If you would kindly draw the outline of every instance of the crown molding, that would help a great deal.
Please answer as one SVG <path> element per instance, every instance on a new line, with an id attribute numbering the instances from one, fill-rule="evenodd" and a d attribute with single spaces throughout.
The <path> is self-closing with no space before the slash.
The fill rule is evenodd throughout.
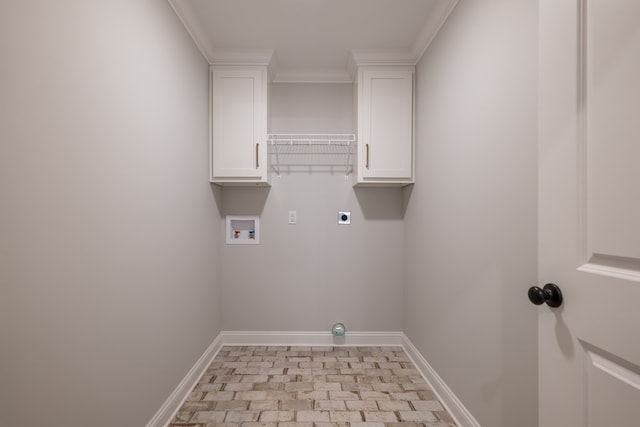
<path id="1" fill-rule="evenodd" d="M 418 63 L 435 37 L 442 27 L 458 3 L 458 0 L 437 1 L 432 11 L 423 25 L 412 45 L 410 50 L 416 64 Z"/>
<path id="2" fill-rule="evenodd" d="M 267 66 L 269 71 L 270 78 L 273 78 L 276 72 L 276 63 L 273 49 L 227 49 L 214 47 L 207 35 L 191 3 L 189 2 L 177 0 L 167 0 L 170 4 L 200 51 L 206 60 L 211 65 L 250 65 Z"/>
<path id="3" fill-rule="evenodd" d="M 351 73 L 355 68 L 363 66 L 411 66 L 415 65 L 415 60 L 409 49 L 351 49 L 348 61 L 348 69 Z"/>
<path id="4" fill-rule="evenodd" d="M 404 65 L 408 66 L 415 65 L 415 59 L 410 50 L 406 49 L 352 49 L 350 52 L 350 61 L 351 61 L 358 66 L 370 66 L 399 65 Z"/>
<path id="5" fill-rule="evenodd" d="M 347 66 L 348 72 L 354 82 L 356 79 L 358 67 L 369 66 L 416 66 L 416 61 L 410 50 L 405 49 L 351 49 Z"/>
<path id="6" fill-rule="evenodd" d="M 227 49 L 215 48 L 212 52 L 209 64 L 213 66 L 219 65 L 228 66 L 262 66 L 267 67 L 270 81 L 273 81 L 277 73 L 277 63 L 273 49 Z"/>
<path id="7" fill-rule="evenodd" d="M 287 69 L 276 72 L 272 80 L 275 83 L 352 83 L 352 79 L 347 71 L 338 69 L 317 69 Z"/>
<path id="8" fill-rule="evenodd" d="M 274 57 L 274 49 L 238 49 L 216 48 L 212 50 L 210 65 L 249 65 L 270 66 Z"/>
<path id="9" fill-rule="evenodd" d="M 181 22 L 208 63 L 211 63 L 212 53 L 214 49 L 205 32 L 190 2 L 188 2 L 177 0 L 168 0 Z"/>
<path id="10" fill-rule="evenodd" d="M 217 48 L 212 50 L 209 64 L 214 65 L 259 65 L 267 67 L 274 65 L 275 67 L 275 59 L 273 53 L 273 49 L 223 49 Z"/>
<path id="11" fill-rule="evenodd" d="M 458 0 L 444 0 L 436 2 L 426 21 L 411 46 L 405 49 L 351 49 L 346 70 L 324 69 L 311 69 L 307 70 L 293 69 L 278 70 L 276 56 L 274 49 L 227 49 L 215 48 L 206 33 L 191 2 L 178 0 L 167 0 L 170 4 L 200 51 L 210 65 L 254 65 L 267 66 L 270 78 L 273 82 L 282 83 L 350 83 L 354 81 L 357 73 L 357 68 L 363 66 L 415 66 L 420 60 L 449 16 L 456 7 Z"/>
<path id="12" fill-rule="evenodd" d="M 458 0 L 447 0 L 445 1 L 437 2 L 428 17 L 410 48 L 406 49 L 352 49 L 348 58 L 347 71 L 355 82 L 356 78 L 357 68 L 363 66 L 416 66 L 458 3 Z"/>

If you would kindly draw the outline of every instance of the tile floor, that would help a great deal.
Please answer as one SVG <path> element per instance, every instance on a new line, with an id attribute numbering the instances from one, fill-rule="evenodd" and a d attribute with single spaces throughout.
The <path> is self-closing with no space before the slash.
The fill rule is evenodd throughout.
<path id="1" fill-rule="evenodd" d="M 225 346 L 220 351 L 175 417 L 169 427 L 351 427 L 382 427 L 387 426 L 410 427 L 451 427 L 456 425 L 444 409 L 401 347 L 345 347 Z"/>

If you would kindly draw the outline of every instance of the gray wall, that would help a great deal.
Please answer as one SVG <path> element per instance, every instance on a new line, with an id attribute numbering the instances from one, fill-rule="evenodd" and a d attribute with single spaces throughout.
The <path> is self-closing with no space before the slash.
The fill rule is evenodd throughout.
<path id="1" fill-rule="evenodd" d="M 506 0 L 475 2 L 462 0 L 417 68 L 417 185 L 406 189 L 353 189 L 340 173 L 290 173 L 274 179 L 270 189 L 212 187 L 208 184 L 207 145 L 207 66 L 166 1 L 54 2 L 19 2 L 0 2 L 0 120 L 0 417 L 0 425 L 50 425 L 141 426 L 149 420 L 220 330 L 328 330 L 335 321 L 344 321 L 350 330 L 403 330 L 483 426 L 536 426 L 536 310 L 526 302 L 526 289 L 536 281 L 536 2 Z M 351 85 L 273 85 L 272 132 L 354 132 Z M 224 214 L 261 214 L 261 246 L 234 246 L 222 244 Z M 337 210 L 352 210 L 352 226 L 336 225 Z M 297 210 L 298 225 L 287 225 L 287 211 Z"/>
<path id="2" fill-rule="evenodd" d="M 236 215 L 261 215 L 260 245 L 223 245 L 222 252 L 224 330 L 309 331 L 329 331 L 333 323 L 340 321 L 351 331 L 402 331 L 402 290 L 403 216 L 402 193 L 400 189 L 353 189 L 351 179 L 346 180 L 342 171 L 314 170 L 310 173 L 299 170 L 273 177 L 271 189 L 224 187 L 223 192 L 224 213 Z M 272 84 L 271 129 L 273 133 L 354 133 L 353 88 L 348 84 Z M 337 212 L 341 210 L 352 211 L 352 226 L 337 226 Z M 298 225 L 287 225 L 288 210 L 297 210 Z M 295 158 L 296 162 L 305 162 L 304 158 Z"/>
<path id="3" fill-rule="evenodd" d="M 482 425 L 494 427 L 537 426 L 537 346 L 536 308 L 527 302 L 526 290 L 536 282 L 537 220 L 536 208 L 537 150 L 537 2 L 507 0 L 461 1 L 417 67 L 417 182 L 410 195 L 405 220 L 405 249 L 404 330 L 423 355 Z"/>
<path id="4" fill-rule="evenodd" d="M 208 178 L 208 68 L 167 1 L 1 1 L 0 5 L 0 237 L 0 375 L 0 426 L 140 426 L 146 424 L 222 328 L 219 307 L 219 268 L 220 214 Z"/>

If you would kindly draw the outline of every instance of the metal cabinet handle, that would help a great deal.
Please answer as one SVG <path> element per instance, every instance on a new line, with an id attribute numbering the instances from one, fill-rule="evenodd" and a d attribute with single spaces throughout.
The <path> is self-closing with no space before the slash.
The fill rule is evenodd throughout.
<path id="1" fill-rule="evenodd" d="M 260 166 L 259 161 L 259 143 L 256 143 L 256 150 L 255 154 L 256 164 L 256 168 L 257 170 Z"/>
<path id="2" fill-rule="evenodd" d="M 369 144 L 367 144 L 365 145 L 366 151 L 366 160 L 365 165 L 366 169 L 369 169 Z"/>

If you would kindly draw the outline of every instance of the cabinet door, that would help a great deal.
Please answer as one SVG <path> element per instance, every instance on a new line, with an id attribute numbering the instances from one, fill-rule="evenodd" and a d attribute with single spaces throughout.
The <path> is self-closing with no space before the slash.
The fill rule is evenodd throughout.
<path id="1" fill-rule="evenodd" d="M 252 69 L 242 69 L 226 67 L 212 68 L 211 74 L 212 138 L 211 160 L 212 164 L 212 181 L 221 183 L 248 182 L 266 182 L 266 132 L 266 71 L 260 68 Z"/>
<path id="2" fill-rule="evenodd" d="M 360 74 L 358 112 L 359 144 L 359 178 L 361 182 L 404 183 L 412 182 L 413 178 L 413 69 L 402 68 L 390 70 L 362 70 Z"/>

